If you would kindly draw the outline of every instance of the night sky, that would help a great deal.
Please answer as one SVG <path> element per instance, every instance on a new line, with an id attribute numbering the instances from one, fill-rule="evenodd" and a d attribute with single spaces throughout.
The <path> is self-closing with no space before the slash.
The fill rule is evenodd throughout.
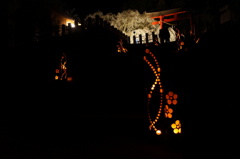
<path id="1" fill-rule="evenodd" d="M 99 1 L 81 0 L 61 0 L 59 1 L 63 2 L 68 9 L 75 9 L 75 12 L 80 16 L 84 17 L 89 14 L 93 13 L 97 11 L 101 11 L 105 14 L 106 13 L 111 13 L 115 14 L 119 12 L 121 12 L 128 9 L 135 9 L 139 11 L 140 12 L 153 12 L 171 9 L 176 8 L 187 8 L 190 10 L 194 10 L 198 9 L 203 10 L 207 10 L 209 7 L 212 8 L 219 6 L 222 3 L 226 1 L 222 0 L 218 1 L 214 0 L 203 0 L 199 1 L 183 0 L 131 0 L 111 1 L 103 0 Z"/>
<path id="2" fill-rule="evenodd" d="M 81 15 L 85 15 L 93 13 L 97 11 L 101 11 L 104 13 L 113 13 L 115 14 L 124 10 L 131 9 L 135 9 L 139 11 L 140 12 L 145 12 L 143 11 L 152 12 L 157 11 L 164 10 L 181 7 L 192 4 L 191 1 L 189 4 L 188 0 L 137 0 L 127 0 L 115 1 L 103 0 L 99 1 L 81 0 L 60 0 L 69 8 L 74 8 L 78 14 L 79 13 Z M 197 2 L 194 4 L 198 4 Z"/>
<path id="3" fill-rule="evenodd" d="M 76 12 L 81 15 L 87 15 L 93 13 L 97 11 L 101 11 L 104 13 L 109 13 L 109 12 L 114 13 L 121 12 L 124 8 L 128 8 L 123 6 L 127 6 L 127 1 L 129 1 L 130 0 L 115 1 L 111 1 L 103 0 L 99 1 L 81 0 L 62 0 L 66 5 L 69 8 L 75 9 Z"/>

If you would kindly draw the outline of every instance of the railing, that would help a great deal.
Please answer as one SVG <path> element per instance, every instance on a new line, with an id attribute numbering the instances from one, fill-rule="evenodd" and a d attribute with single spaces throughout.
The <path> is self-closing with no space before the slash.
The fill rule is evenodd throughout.
<path id="1" fill-rule="evenodd" d="M 157 41 L 158 41 L 158 37 L 153 31 L 150 36 L 149 33 L 145 33 L 145 35 L 140 34 L 137 36 L 133 35 L 135 36 L 129 37 L 129 36 L 124 34 L 124 33 L 108 23 L 101 18 L 97 16 L 96 18 L 89 18 L 86 20 L 80 25 L 75 24 L 75 27 L 72 27 L 70 23 L 67 25 L 56 26 L 54 32 L 53 31 L 53 36 L 63 36 L 68 35 L 75 32 L 83 31 L 87 29 L 90 29 L 100 27 L 106 29 L 119 37 L 119 39 L 121 39 L 125 42 L 123 43 L 132 44 L 144 44 L 153 43 Z"/>

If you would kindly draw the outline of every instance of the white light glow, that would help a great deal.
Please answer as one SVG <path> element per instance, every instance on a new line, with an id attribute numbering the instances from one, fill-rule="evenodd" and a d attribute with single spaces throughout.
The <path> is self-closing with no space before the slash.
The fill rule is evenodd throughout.
<path id="1" fill-rule="evenodd" d="M 66 22 L 67 27 L 70 22 L 72 28 L 76 27 L 75 26 L 75 24 L 74 20 L 70 19 L 67 19 Z"/>

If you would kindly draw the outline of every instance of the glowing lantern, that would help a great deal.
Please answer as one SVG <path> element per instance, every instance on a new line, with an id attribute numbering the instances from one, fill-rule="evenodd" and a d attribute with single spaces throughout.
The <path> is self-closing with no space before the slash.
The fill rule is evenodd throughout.
<path id="1" fill-rule="evenodd" d="M 151 98 L 151 94 L 149 92 L 148 97 L 149 98 Z"/>
<path id="2" fill-rule="evenodd" d="M 163 89 L 160 89 L 160 93 L 163 93 Z"/>
<path id="3" fill-rule="evenodd" d="M 173 105 L 176 105 L 177 104 L 177 100 L 174 99 L 172 102 Z"/>
<path id="4" fill-rule="evenodd" d="M 176 128 L 176 124 L 174 122 L 172 125 L 171 123 L 171 126 L 174 130 Z"/>
<path id="5" fill-rule="evenodd" d="M 60 77 L 56 75 L 55 78 L 55 80 L 58 80 L 59 78 Z"/>
<path id="6" fill-rule="evenodd" d="M 171 96 L 173 96 L 173 92 L 171 91 L 169 91 L 168 95 Z"/>
<path id="7" fill-rule="evenodd" d="M 163 104 L 163 89 L 161 83 L 160 77 L 160 73 L 159 73 L 161 70 L 158 64 L 157 58 L 154 55 L 149 49 L 145 49 L 145 53 L 149 54 L 152 59 L 153 57 L 155 64 L 153 64 L 148 60 L 146 56 L 144 56 L 144 59 L 145 61 L 148 65 L 152 71 L 154 75 L 156 78 L 151 87 L 148 94 L 147 93 L 148 99 L 147 105 L 148 109 L 148 115 L 150 123 L 151 123 L 150 130 L 153 128 L 157 135 L 160 135 L 161 133 L 162 132 L 155 127 L 155 123 L 157 123 L 161 113 Z M 152 97 L 153 92 L 156 88 L 157 84 L 159 86 L 159 90 L 157 90 L 160 94 L 160 100 L 159 107 L 157 115 L 153 121 L 151 118 L 150 111 L 149 106 L 150 108 L 150 102 Z"/>
<path id="8" fill-rule="evenodd" d="M 66 25 L 68 26 L 70 23 L 71 27 L 75 27 L 75 23 L 74 20 L 70 19 L 66 19 Z"/>
<path id="9" fill-rule="evenodd" d="M 156 133 L 157 135 L 161 135 L 161 130 L 157 130 Z"/>
<path id="10" fill-rule="evenodd" d="M 59 69 L 57 69 L 54 71 L 58 74 L 60 72 Z"/>
<path id="11" fill-rule="evenodd" d="M 169 104 L 171 104 L 171 100 L 167 100 L 167 104 L 171 105 Z"/>
<path id="12" fill-rule="evenodd" d="M 177 101 L 178 95 L 173 93 L 172 91 L 169 91 L 167 95 L 166 93 L 166 96 L 165 96 L 167 100 L 167 104 L 171 105 L 170 104 L 176 105 L 178 102 Z"/>
<path id="13" fill-rule="evenodd" d="M 145 53 L 149 53 L 150 51 L 151 50 L 147 49 L 146 48 Z"/>
<path id="14" fill-rule="evenodd" d="M 180 120 L 176 120 L 175 123 L 177 125 L 181 124 L 180 123 Z"/>
<path id="15" fill-rule="evenodd" d="M 181 125 L 180 120 L 176 120 L 175 123 L 171 124 L 172 129 L 173 127 L 173 132 L 176 134 L 181 133 Z"/>
<path id="16" fill-rule="evenodd" d="M 172 114 L 170 113 L 168 113 L 167 116 L 168 118 L 172 118 Z"/>
<path id="17" fill-rule="evenodd" d="M 174 129 L 173 131 L 175 134 L 179 133 L 179 130 L 178 129 Z"/>
<path id="18" fill-rule="evenodd" d="M 72 81 L 72 77 L 67 77 L 67 81 Z"/>
<path id="19" fill-rule="evenodd" d="M 175 93 L 173 96 L 173 99 L 177 99 L 178 97 L 177 93 L 176 95 Z"/>

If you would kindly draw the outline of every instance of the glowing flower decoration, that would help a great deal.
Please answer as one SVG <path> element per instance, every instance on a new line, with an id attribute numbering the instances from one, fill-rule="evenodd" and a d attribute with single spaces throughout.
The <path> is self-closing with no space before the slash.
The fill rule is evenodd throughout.
<path id="1" fill-rule="evenodd" d="M 173 109 L 171 108 L 167 105 L 166 104 L 164 109 L 165 115 L 165 117 L 168 118 L 172 118 Z"/>
<path id="2" fill-rule="evenodd" d="M 167 95 L 166 93 L 166 97 L 165 95 L 168 105 L 172 104 L 175 105 L 176 105 L 178 101 L 177 102 L 178 95 L 173 93 L 172 91 L 169 91 Z"/>
<path id="3" fill-rule="evenodd" d="M 181 133 L 181 125 L 180 120 L 176 120 L 175 123 L 172 123 L 171 126 L 173 130 L 174 134 L 178 134 Z"/>

